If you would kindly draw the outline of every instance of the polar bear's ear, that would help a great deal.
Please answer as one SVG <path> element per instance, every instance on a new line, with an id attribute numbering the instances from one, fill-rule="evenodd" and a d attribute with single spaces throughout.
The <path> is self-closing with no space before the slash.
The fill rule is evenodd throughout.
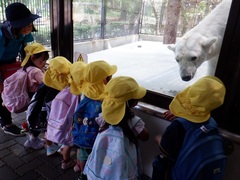
<path id="1" fill-rule="evenodd" d="M 216 37 L 213 37 L 205 39 L 203 43 L 203 47 L 207 48 L 211 46 L 212 44 L 218 40 L 218 38 Z"/>
<path id="2" fill-rule="evenodd" d="M 167 46 L 168 49 L 173 51 L 174 53 L 175 49 L 175 45 L 173 44 Z"/>

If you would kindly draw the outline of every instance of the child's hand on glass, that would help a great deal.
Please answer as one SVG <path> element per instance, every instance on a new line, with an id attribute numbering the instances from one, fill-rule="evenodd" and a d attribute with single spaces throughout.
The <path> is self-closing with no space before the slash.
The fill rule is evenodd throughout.
<path id="1" fill-rule="evenodd" d="M 164 112 L 164 119 L 166 119 L 172 121 L 177 117 L 175 115 L 170 112 L 172 111 L 167 110 L 169 111 Z"/>

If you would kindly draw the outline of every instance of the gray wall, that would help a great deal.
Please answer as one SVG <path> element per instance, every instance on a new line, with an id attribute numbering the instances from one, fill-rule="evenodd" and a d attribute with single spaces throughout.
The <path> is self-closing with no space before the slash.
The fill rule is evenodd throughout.
<path id="1" fill-rule="evenodd" d="M 141 35 L 140 35 L 133 35 L 129 36 L 119 37 L 107 39 L 101 39 L 93 40 L 85 42 L 74 42 L 74 52 L 78 52 L 82 53 L 87 54 L 91 53 L 108 49 L 123 45 L 135 42 L 140 40 L 151 41 L 155 41 L 162 42 L 162 36 Z"/>

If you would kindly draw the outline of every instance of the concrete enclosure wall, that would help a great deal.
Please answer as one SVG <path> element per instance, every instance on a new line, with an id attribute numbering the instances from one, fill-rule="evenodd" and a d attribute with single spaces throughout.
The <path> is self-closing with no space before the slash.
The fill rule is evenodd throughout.
<path id="1" fill-rule="evenodd" d="M 82 53 L 87 54 L 91 53 L 108 49 L 123 45 L 135 42 L 140 40 L 151 41 L 157 41 L 162 42 L 162 37 L 158 36 L 142 35 L 133 35 L 129 36 L 119 37 L 108 39 L 101 39 L 84 42 L 78 42 L 74 43 L 74 52 L 78 52 Z"/>

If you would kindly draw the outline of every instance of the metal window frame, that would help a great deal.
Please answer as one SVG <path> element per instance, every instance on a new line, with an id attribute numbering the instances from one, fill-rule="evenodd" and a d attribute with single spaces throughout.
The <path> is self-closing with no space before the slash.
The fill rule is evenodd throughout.
<path id="1" fill-rule="evenodd" d="M 72 4 L 72 0 L 50 0 L 49 3 L 50 3 L 50 7 L 51 35 L 51 44 L 54 58 L 56 56 L 63 56 L 69 60 L 71 62 L 73 62 L 73 31 Z"/>

